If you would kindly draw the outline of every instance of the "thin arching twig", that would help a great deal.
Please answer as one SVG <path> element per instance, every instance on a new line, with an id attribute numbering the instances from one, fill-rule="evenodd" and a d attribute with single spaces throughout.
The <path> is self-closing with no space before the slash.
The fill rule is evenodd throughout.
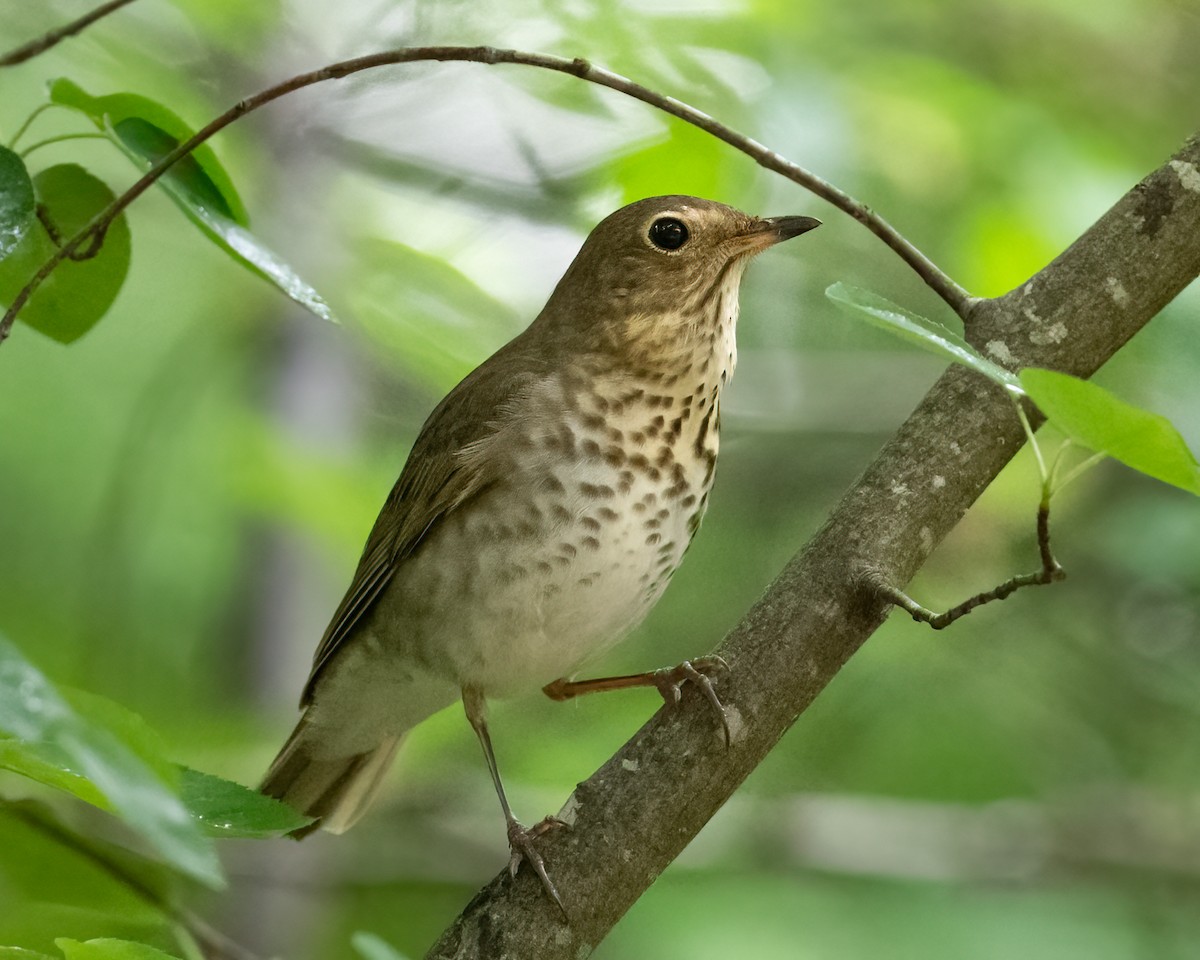
<path id="1" fill-rule="evenodd" d="M 922 606 L 876 571 L 869 571 L 863 575 L 864 583 L 882 598 L 907 612 L 915 621 L 927 623 L 933 630 L 941 630 L 980 606 L 991 602 L 1005 599 L 1017 590 L 1029 586 L 1050 584 L 1066 579 L 1066 573 L 1053 555 L 1050 542 L 1049 521 L 1049 500 L 1045 497 L 1040 504 L 1037 516 L 1037 528 L 1039 552 L 1042 565 L 1036 572 L 1014 576 L 993 588 L 979 593 L 940 613 L 936 613 Z"/>
<path id="2" fill-rule="evenodd" d="M 29 60 L 56 45 L 63 40 L 78 33 L 100 19 L 132 2 L 132 0 L 110 0 L 75 20 L 53 30 L 0 56 L 0 67 L 12 66 Z"/>
<path id="3" fill-rule="evenodd" d="M 702 129 L 754 159 L 757 163 L 799 184 L 862 223 L 895 252 L 964 319 L 972 297 L 889 224 L 866 206 L 820 177 L 692 107 L 583 60 L 488 47 L 432 46 L 395 49 L 348 60 L 292 77 L 237 103 L 158 161 L 145 174 L 46 261 L 15 298 L 0 323 L 0 342 L 7 337 L 17 314 L 35 290 L 56 267 L 78 249 L 89 236 L 104 230 L 127 206 L 160 178 L 174 163 L 234 121 L 264 105 L 298 89 L 381 66 L 418 61 L 467 61 L 488 64 L 521 64 L 568 74 L 630 96 Z"/>

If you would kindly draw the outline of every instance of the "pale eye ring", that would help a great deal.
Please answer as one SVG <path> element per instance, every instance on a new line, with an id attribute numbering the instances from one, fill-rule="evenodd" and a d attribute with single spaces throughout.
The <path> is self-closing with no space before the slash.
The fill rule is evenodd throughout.
<path id="1" fill-rule="evenodd" d="M 687 226 L 679 219 L 672 217 L 662 217 L 657 219 L 651 224 L 647 234 L 648 238 L 653 245 L 661 250 L 670 251 L 677 250 L 685 244 L 689 238 L 689 232 Z"/>

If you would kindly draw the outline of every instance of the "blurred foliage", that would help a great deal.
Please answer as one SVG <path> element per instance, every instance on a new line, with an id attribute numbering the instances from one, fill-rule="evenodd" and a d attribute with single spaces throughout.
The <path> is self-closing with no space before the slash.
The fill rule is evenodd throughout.
<path id="1" fill-rule="evenodd" d="M 348 579 L 365 534 L 427 412 L 458 378 L 532 318 L 592 223 L 624 201 L 653 193 L 698 192 L 756 212 L 819 215 L 827 226 L 757 262 L 743 287 L 739 374 L 726 404 L 724 456 L 707 522 L 669 592 L 639 633 L 596 668 L 622 673 L 709 650 L 810 533 L 936 375 L 939 363 L 843 318 L 820 293 L 835 280 L 870 288 L 919 313 L 945 320 L 947 310 L 863 228 L 703 135 L 614 94 L 521 68 L 423 64 L 376 71 L 294 95 L 229 128 L 213 142 L 262 240 L 321 291 L 345 326 L 324 324 L 235 266 L 154 190 L 130 207 L 130 275 L 105 320 L 68 348 L 20 326 L 0 354 L 0 629 L 51 679 L 126 704 L 160 733 L 171 761 L 253 784 L 290 727 L 312 649 Z M 773 957 L 1194 957 L 1199 940 L 1200 514 L 1194 498 L 1106 462 L 1056 500 L 1055 545 L 1071 579 L 979 611 L 941 635 L 896 616 L 849 664 L 733 800 L 599 948 L 595 956 L 684 958 Z M 1026 280 L 1192 132 L 1200 75 L 1200 11 L 1191 0 L 928 0 L 887 6 L 862 0 L 516 1 L 499 8 L 464 1 L 140 1 L 27 64 L 0 72 L 0 142 L 7 144 L 58 76 L 96 94 L 147 94 L 195 128 L 248 94 L 301 69 L 391 45 L 465 41 L 586 57 L 693 104 L 871 203 L 974 294 L 996 295 Z M 0 819 L 0 942 L 48 956 L 133 956 L 115 941 L 140 941 L 175 957 L 198 955 L 162 907 L 172 895 L 257 953 L 291 958 L 418 955 L 505 859 L 503 829 L 476 743 L 457 709 L 415 731 L 375 812 L 346 837 L 220 843 L 231 890 L 204 894 L 137 853 L 137 832 L 15 775 L 0 773 Z M 493 730 L 515 808 L 528 818 L 550 812 L 658 706 L 653 692 L 562 703 L 498 703 Z M 938 551 L 910 592 L 936 610 L 1035 564 L 1036 465 L 1022 453 Z M 1195 450 L 1200 444 L 1200 352 L 1193 287 L 1124 350 L 1097 378 L 1124 398 L 1169 415 Z M 132 181 L 128 160 L 105 141 L 73 140 L 42 146 L 25 157 L 33 172 L 77 162 L 118 191 Z M 83 13 L 92 0 L 56 0 L 0 10 L 0 50 Z M 39 115 L 23 144 L 88 130 L 86 118 L 59 108 Z"/>

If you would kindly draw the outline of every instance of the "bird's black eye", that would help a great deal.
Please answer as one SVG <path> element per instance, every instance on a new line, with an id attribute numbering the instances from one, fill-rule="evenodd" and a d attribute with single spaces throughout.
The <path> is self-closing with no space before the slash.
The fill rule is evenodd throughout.
<path id="1" fill-rule="evenodd" d="M 685 224 L 676 218 L 664 217 L 654 221 L 649 228 L 648 237 L 655 246 L 661 249 L 671 251 L 679 249 L 689 239 L 689 231 Z"/>

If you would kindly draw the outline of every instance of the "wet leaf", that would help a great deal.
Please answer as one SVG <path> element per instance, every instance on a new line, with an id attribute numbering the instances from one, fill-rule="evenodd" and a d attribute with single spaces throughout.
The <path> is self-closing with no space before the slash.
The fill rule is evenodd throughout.
<path id="1" fill-rule="evenodd" d="M 13 763 L 10 768 L 67 791 L 114 813 L 145 839 L 169 864 L 215 888 L 224 884 L 212 844 L 187 811 L 176 792 L 174 769 L 161 754 L 146 760 L 151 740 L 142 733 L 130 739 L 127 729 L 111 728 L 97 719 L 121 709 L 114 706 L 80 712 L 10 643 L 0 636 L 0 732 L 9 737 L 4 755 Z M 89 790 L 71 778 L 86 780 Z"/>
<path id="2" fill-rule="evenodd" d="M 66 259 L 47 277 L 17 316 L 21 321 L 57 341 L 67 344 L 86 334 L 110 308 L 127 275 L 130 258 L 130 234 L 123 214 L 111 224 L 94 256 L 84 259 Z M 107 185 L 76 164 L 62 164 L 40 171 L 32 180 L 39 214 L 12 253 L 0 262 L 0 301 L 8 305 L 37 271 L 59 248 L 60 242 L 72 237 L 115 199 Z"/>
<path id="3" fill-rule="evenodd" d="M 35 201 L 32 181 L 22 159 L 11 150 L 0 146 L 0 261 L 9 256 L 18 245 L 33 223 L 35 214 Z"/>
<path id="4" fill-rule="evenodd" d="M 203 144 L 174 164 L 157 182 L 201 232 L 242 265 L 277 286 L 286 295 L 322 319 L 335 321 L 327 302 L 284 261 L 249 230 L 246 212 L 229 176 L 208 144 Z M 93 98 L 70 80 L 60 78 L 50 84 L 51 101 L 81 111 L 143 171 L 193 135 L 194 131 L 167 107 L 141 95 L 122 93 Z"/>
<path id="5" fill-rule="evenodd" d="M 180 142 L 191 137 L 195 131 L 176 114 L 160 103 L 138 94 L 122 93 L 93 97 L 67 78 L 58 78 L 49 84 L 50 101 L 77 110 L 87 116 L 101 132 L 114 137 L 122 147 L 144 166 L 154 163 Z M 209 144 L 202 144 L 179 162 L 164 177 L 164 181 L 172 182 L 197 203 L 205 205 L 244 226 L 249 226 L 248 216 L 230 177 Z"/>
<path id="6" fill-rule="evenodd" d="M 58 938 L 55 942 L 67 960 L 178 960 L 174 957 L 146 944 L 132 941 L 105 938 L 89 940 L 83 942 L 66 938 Z"/>
<path id="7" fill-rule="evenodd" d="M 264 838 L 279 836 L 308 825 L 312 821 L 286 804 L 263 795 L 243 785 L 185 767 L 182 771 L 181 791 L 184 802 L 193 816 L 201 823 L 209 835 L 219 837 Z"/>
<path id="8" fill-rule="evenodd" d="M 872 292 L 838 282 L 826 289 L 826 296 L 853 317 L 866 320 L 875 326 L 909 341 L 945 359 L 968 367 L 982 374 L 1011 392 L 1019 395 L 1024 392 L 1016 375 L 983 356 L 960 336 L 937 322 L 911 312 Z"/>

